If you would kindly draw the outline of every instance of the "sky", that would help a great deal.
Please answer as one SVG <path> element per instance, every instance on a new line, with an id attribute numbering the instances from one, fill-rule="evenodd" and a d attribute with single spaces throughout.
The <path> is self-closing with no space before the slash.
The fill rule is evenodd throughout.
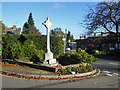
<path id="1" fill-rule="evenodd" d="M 8 27 L 12 27 L 15 23 L 18 28 L 23 28 L 24 23 L 27 22 L 29 15 L 30 11 L 32 14 L 35 25 L 40 32 L 45 35 L 46 33 L 46 28 L 41 24 L 46 20 L 48 16 L 50 20 L 53 24 L 53 25 L 50 29 L 50 30 L 59 27 L 57 28 L 61 28 L 64 33 L 66 28 L 68 30 L 69 30 L 74 37 L 74 39 L 79 39 L 80 35 L 86 32 L 86 30 L 78 23 L 82 23 L 85 18 L 85 17 L 89 11 L 89 6 L 93 6 L 97 3 L 95 2 L 2 2 L 2 20 L 4 24 Z"/>

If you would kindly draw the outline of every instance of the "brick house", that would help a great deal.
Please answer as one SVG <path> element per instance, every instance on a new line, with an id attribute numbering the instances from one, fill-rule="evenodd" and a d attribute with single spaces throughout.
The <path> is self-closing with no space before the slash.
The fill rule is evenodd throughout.
<path id="1" fill-rule="evenodd" d="M 94 46 L 97 50 L 98 46 L 101 50 L 107 50 L 111 48 L 118 49 L 120 49 L 120 40 L 117 41 L 115 36 L 113 35 L 106 35 L 108 36 L 103 36 L 89 37 L 85 39 L 81 39 L 75 40 L 77 45 L 77 48 L 86 49 L 89 44 L 94 45 Z M 119 35 L 119 40 L 120 38 L 120 33 Z"/>

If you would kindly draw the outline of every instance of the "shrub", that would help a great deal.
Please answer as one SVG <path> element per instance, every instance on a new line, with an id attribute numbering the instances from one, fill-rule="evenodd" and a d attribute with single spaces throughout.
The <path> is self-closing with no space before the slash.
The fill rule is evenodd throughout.
<path id="1" fill-rule="evenodd" d="M 90 54 L 94 54 L 93 49 L 94 51 L 95 47 L 93 44 L 88 44 L 87 47 L 86 52 Z"/>
<path id="2" fill-rule="evenodd" d="M 27 62 L 31 61 L 29 59 L 29 57 L 22 57 L 22 59 L 21 57 L 19 61 Z"/>
<path id="3" fill-rule="evenodd" d="M 37 53 L 38 58 L 39 56 L 39 60 L 42 60 L 43 59 L 44 51 L 45 50 L 38 50 Z"/>
<path id="4" fill-rule="evenodd" d="M 69 74 L 72 70 L 72 67 L 69 67 L 67 68 L 66 69 Z"/>
<path id="5" fill-rule="evenodd" d="M 69 74 L 74 71 L 77 75 L 77 73 L 82 73 L 90 71 L 94 70 L 93 69 L 93 67 L 89 64 L 85 65 L 87 66 L 80 65 L 77 67 L 73 66 L 75 67 L 68 67 L 64 69 L 60 68 L 58 69 L 56 73 L 59 74 Z"/>
<path id="6" fill-rule="evenodd" d="M 102 55 L 106 55 L 108 53 L 105 51 L 100 51 L 95 49 L 91 51 L 96 55 L 100 55 L 98 54 Z"/>
<path id="7" fill-rule="evenodd" d="M 46 35 L 22 35 L 26 38 L 24 42 L 25 43 L 21 43 L 20 39 L 21 40 L 20 38 L 19 40 L 20 35 L 15 34 L 11 35 L 10 34 L 8 35 L 3 35 L 2 38 L 3 43 L 2 44 L 2 59 L 22 59 L 24 56 L 24 58 L 27 57 L 32 60 L 34 56 L 34 58 L 40 57 L 38 58 L 41 59 L 43 58 L 43 54 L 46 50 Z M 63 43 L 62 38 L 61 38 L 57 36 L 51 36 L 51 42 L 50 46 L 52 53 L 53 51 L 54 57 L 58 57 L 62 52 L 63 54 Z"/>
<path id="8" fill-rule="evenodd" d="M 39 61 L 40 59 L 39 58 L 35 53 L 30 60 L 31 61 L 34 63 L 40 62 Z"/>
<path id="9" fill-rule="evenodd" d="M 0 57 L 2 54 L 2 44 L 0 44 Z"/>
<path id="10" fill-rule="evenodd" d="M 30 41 L 26 40 L 24 43 L 23 47 L 22 47 L 24 50 L 25 57 L 28 57 L 30 60 L 32 57 L 35 53 L 35 48 L 34 44 Z"/>
<path id="11" fill-rule="evenodd" d="M 60 64 L 64 65 L 71 64 L 81 63 L 82 62 L 91 64 L 95 62 L 97 59 L 98 58 L 96 58 L 92 55 L 87 54 L 89 53 L 83 52 L 78 52 L 80 53 L 75 52 L 71 53 L 73 52 L 66 52 L 66 54 L 62 54 L 57 60 L 58 60 Z"/>

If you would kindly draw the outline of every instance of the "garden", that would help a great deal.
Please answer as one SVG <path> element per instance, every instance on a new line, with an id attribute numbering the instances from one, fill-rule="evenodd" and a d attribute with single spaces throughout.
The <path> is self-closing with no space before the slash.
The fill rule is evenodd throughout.
<path id="1" fill-rule="evenodd" d="M 9 66 L 12 64 L 12 66 L 15 66 L 16 63 L 14 63 L 14 65 L 11 62 L 10 64 L 9 61 L 18 62 L 25 62 L 23 63 L 34 62 L 32 63 L 38 65 L 38 61 L 39 62 L 43 59 L 43 55 L 45 51 L 46 53 L 46 35 L 3 35 L 2 40 L 2 61 L 5 67 L 6 65 Z M 78 51 L 71 52 L 73 51 L 67 51 L 64 55 L 63 50 L 64 52 L 63 46 L 63 42 L 61 37 L 57 36 L 51 36 L 51 44 L 50 48 L 54 55 L 54 59 L 55 57 L 59 63 L 60 64 L 56 66 L 52 66 L 52 68 L 56 68 L 54 74 L 61 75 L 71 74 L 76 73 L 74 74 L 89 72 L 94 70 L 95 68 L 91 65 L 98 59 L 94 57 L 94 56 L 87 53 L 83 50 Z M 28 65 L 30 66 L 30 64 Z M 32 67 L 28 67 L 30 68 Z"/>
<path id="2" fill-rule="evenodd" d="M 97 62 L 97 58 L 96 58 L 92 55 L 90 55 L 84 51 L 76 52 L 67 51 L 66 54 L 61 54 L 57 59 L 61 65 L 58 66 L 59 68 L 56 73 L 59 74 L 72 74 L 70 73 L 75 72 L 75 74 L 87 72 L 94 70 L 94 67 L 93 69 L 92 65 L 96 60 Z"/>

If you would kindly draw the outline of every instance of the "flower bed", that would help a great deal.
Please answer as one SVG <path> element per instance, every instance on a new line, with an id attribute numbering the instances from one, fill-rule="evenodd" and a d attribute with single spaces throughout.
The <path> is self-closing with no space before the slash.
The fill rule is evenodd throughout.
<path id="1" fill-rule="evenodd" d="M 61 75 L 59 74 L 63 75 L 70 74 L 75 74 L 87 72 L 94 70 L 94 68 L 89 64 L 85 65 L 81 64 L 78 65 L 80 66 L 75 67 L 77 66 L 68 65 L 70 66 L 65 67 L 61 65 L 56 66 L 53 67 L 58 67 L 59 66 L 59 69 L 54 73 Z"/>
<path id="2" fill-rule="evenodd" d="M 41 75 L 36 73 L 36 71 L 33 72 L 33 68 L 31 72 L 29 69 L 31 68 L 26 68 L 26 65 L 25 68 L 21 68 L 19 67 L 23 67 L 25 66 L 15 65 L 16 64 L 2 63 L 0 62 L 2 65 L 3 66 L 12 67 L 16 68 L 17 67 L 21 69 L 23 69 L 22 71 L 22 75 L 19 71 L 20 70 L 15 69 L 19 72 L 17 72 L 12 69 L 14 72 L 11 72 L 11 67 L 7 72 L 4 68 L 5 71 L 2 71 L 0 72 L 1 74 L 15 77 L 29 79 L 41 79 L 56 80 L 64 79 L 79 78 L 93 75 L 95 69 L 91 66 L 88 64 L 85 66 L 82 65 L 84 64 L 77 64 L 76 66 L 74 65 L 64 66 L 60 65 L 54 66 L 52 67 L 57 68 L 59 69 L 53 74 L 53 73 L 48 74 L 48 71 L 47 74 L 48 75 L 49 75 L 51 76 L 46 76 L 46 74 L 44 77 L 44 75 L 46 72 L 45 72 L 42 76 L 42 73 Z M 30 71 L 31 74 L 26 73 L 26 72 L 24 73 L 23 71 L 24 71 L 27 70 L 28 73 L 28 70 Z M 40 72 L 39 70 L 38 72 Z M 43 74 L 43 71 L 42 72 Z M 93 72 L 90 72 L 91 71 Z"/>

